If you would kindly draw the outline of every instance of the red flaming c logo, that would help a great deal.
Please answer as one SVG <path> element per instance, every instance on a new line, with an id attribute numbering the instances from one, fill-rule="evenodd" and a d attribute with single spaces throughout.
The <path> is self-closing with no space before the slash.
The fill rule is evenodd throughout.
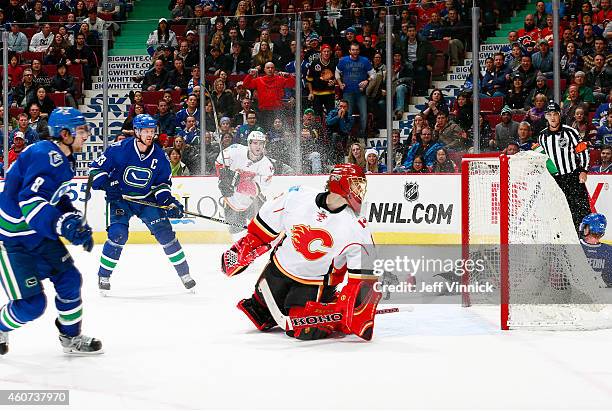
<path id="1" fill-rule="evenodd" d="M 308 225 L 300 224 L 301 225 L 296 225 L 291 228 L 291 237 L 292 243 L 296 251 L 303 255 L 308 260 L 315 260 L 320 258 L 327 254 L 327 251 L 324 251 L 319 248 L 331 248 L 333 245 L 333 239 L 329 232 L 320 228 L 313 228 Z M 313 243 L 317 241 L 321 243 L 318 245 Z M 317 246 L 318 249 L 313 249 L 313 246 Z"/>

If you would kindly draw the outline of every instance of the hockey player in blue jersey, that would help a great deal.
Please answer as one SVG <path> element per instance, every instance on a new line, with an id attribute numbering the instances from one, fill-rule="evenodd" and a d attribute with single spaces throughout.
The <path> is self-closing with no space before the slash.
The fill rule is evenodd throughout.
<path id="1" fill-rule="evenodd" d="M 148 228 L 160 244 L 187 289 L 193 288 L 196 284 L 189 274 L 189 267 L 184 253 L 168 218 L 179 218 L 183 216 L 184 206 L 171 195 L 171 170 L 168 158 L 162 149 L 153 142 L 158 122 L 149 115 L 142 114 L 135 117 L 134 124 L 135 136 L 110 145 L 102 155 L 91 164 L 90 174 L 92 179 L 92 188 L 106 191 L 108 220 L 110 224 L 107 228 L 108 238 L 103 247 L 99 270 L 99 290 L 110 290 L 110 277 L 119 260 L 122 250 L 128 239 L 129 220 L 136 215 Z M 153 202 L 165 208 L 150 206 L 126 200 L 126 198 Z"/>
<path id="2" fill-rule="evenodd" d="M 42 141 L 28 147 L 7 172 L 4 188 L 0 196 L 0 281 L 10 301 L 0 309 L 0 354 L 8 353 L 8 333 L 41 316 L 45 310 L 46 299 L 41 281 L 48 278 L 53 284 L 56 292 L 55 303 L 58 313 L 55 323 L 60 333 L 59 339 L 64 351 L 70 354 L 102 354 L 102 341 L 81 334 L 82 307 L 81 294 L 82 278 L 66 248 L 60 240 L 60 235 L 74 245 L 81 245 L 87 252 L 93 248 L 92 230 L 73 206 L 68 195 L 70 181 L 74 176 L 74 152 L 80 152 L 89 134 L 84 116 L 76 109 L 69 107 L 60 107 L 52 111 L 48 121 L 50 135 L 54 141 Z"/>
<path id="3" fill-rule="evenodd" d="M 605 235 L 607 224 L 606 218 L 603 214 L 593 213 L 584 217 L 580 226 L 581 244 L 586 255 L 587 259 L 593 270 L 601 274 L 602 278 L 608 287 L 612 287 L 612 246 L 601 242 L 601 238 Z"/>
<path id="4" fill-rule="evenodd" d="M 602 214 L 596 213 L 592 213 L 584 217 L 580 225 L 580 229 L 581 237 L 580 241 L 589 263 L 593 270 L 601 274 L 602 278 L 608 287 L 612 287 L 612 246 L 600 242 L 601 238 L 604 236 L 607 224 L 606 217 Z"/>

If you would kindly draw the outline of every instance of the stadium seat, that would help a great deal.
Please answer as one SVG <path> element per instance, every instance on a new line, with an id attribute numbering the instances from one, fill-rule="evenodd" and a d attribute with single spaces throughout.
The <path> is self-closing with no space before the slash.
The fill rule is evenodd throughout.
<path id="1" fill-rule="evenodd" d="M 157 114 L 158 110 L 157 104 L 145 104 L 145 109 L 147 114 L 153 115 Z"/>
<path id="2" fill-rule="evenodd" d="M 152 104 L 157 105 L 158 101 L 162 99 L 163 97 L 164 92 L 162 91 L 145 91 L 142 93 L 143 97 L 143 104 L 148 105 Z"/>
<path id="3" fill-rule="evenodd" d="M 497 114 L 487 114 L 486 116 L 485 114 L 485 119 L 489 124 L 492 130 L 495 130 L 495 126 L 501 122 L 501 115 Z"/>
<path id="4" fill-rule="evenodd" d="M 24 108 L 22 107 L 10 107 L 9 110 L 9 115 L 14 118 L 16 119 L 18 116 L 20 114 L 24 112 Z"/>
<path id="5" fill-rule="evenodd" d="M 57 107 L 63 107 L 66 105 L 65 98 L 65 94 L 60 92 L 56 92 L 54 93 L 48 93 L 49 98 L 51 99 L 56 106 Z"/>
<path id="6" fill-rule="evenodd" d="M 33 35 L 39 31 L 37 28 L 29 27 L 22 27 L 21 30 L 21 32 L 25 34 L 25 35 L 28 39 L 28 45 L 29 43 L 29 42 L 32 38 Z"/>
<path id="7" fill-rule="evenodd" d="M 589 158 L 590 156 L 589 162 L 590 166 L 592 166 L 600 163 L 601 159 L 601 150 L 599 149 L 591 149 L 589 152 Z"/>
<path id="8" fill-rule="evenodd" d="M 20 62 L 23 64 L 30 64 L 33 59 L 37 59 L 42 61 L 44 54 L 43 52 L 31 52 L 27 52 L 21 53 L 20 58 Z"/>
<path id="9" fill-rule="evenodd" d="M 504 97 L 491 97 L 489 98 L 484 98 L 480 99 L 480 111 L 484 113 L 500 113 L 503 107 L 504 103 Z"/>
<path id="10" fill-rule="evenodd" d="M 174 31 L 174 32 L 177 37 L 179 36 L 184 37 L 187 30 L 186 29 L 187 26 L 185 25 L 172 25 L 171 30 Z"/>
<path id="11" fill-rule="evenodd" d="M 562 93 L 565 91 L 567 83 L 567 80 L 565 79 L 560 79 L 560 89 Z M 553 79 L 547 79 L 547 87 L 552 90 L 554 86 L 554 82 Z"/>

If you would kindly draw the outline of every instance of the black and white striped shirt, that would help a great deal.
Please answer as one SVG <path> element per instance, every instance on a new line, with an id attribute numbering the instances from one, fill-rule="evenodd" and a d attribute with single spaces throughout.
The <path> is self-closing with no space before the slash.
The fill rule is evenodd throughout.
<path id="1" fill-rule="evenodd" d="M 558 169 L 560 175 L 568 174 L 577 170 L 586 172 L 588 170 L 589 156 L 588 148 L 580 153 L 576 153 L 575 149 L 581 138 L 577 130 L 567 125 L 562 125 L 559 131 L 553 132 L 546 128 L 539 133 L 538 140 L 539 143 Z"/>

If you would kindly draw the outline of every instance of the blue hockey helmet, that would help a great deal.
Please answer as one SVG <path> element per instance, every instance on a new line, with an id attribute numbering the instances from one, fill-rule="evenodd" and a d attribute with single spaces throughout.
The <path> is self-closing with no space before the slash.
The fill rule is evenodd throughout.
<path id="1" fill-rule="evenodd" d="M 54 109 L 49 116 L 48 125 L 50 136 L 55 139 L 61 139 L 61 130 L 66 129 L 74 136 L 76 133 L 76 127 L 87 125 L 85 118 L 80 111 L 72 107 L 59 107 Z"/>
<path id="2" fill-rule="evenodd" d="M 584 229 L 587 225 L 591 234 L 599 235 L 603 236 L 605 233 L 607 222 L 606 218 L 603 214 L 597 213 L 591 213 L 583 218 L 579 228 L 582 234 Z"/>
<path id="3" fill-rule="evenodd" d="M 133 123 L 133 128 L 136 130 L 151 128 L 157 128 L 157 120 L 155 119 L 151 116 L 147 114 L 139 114 L 134 118 Z"/>

